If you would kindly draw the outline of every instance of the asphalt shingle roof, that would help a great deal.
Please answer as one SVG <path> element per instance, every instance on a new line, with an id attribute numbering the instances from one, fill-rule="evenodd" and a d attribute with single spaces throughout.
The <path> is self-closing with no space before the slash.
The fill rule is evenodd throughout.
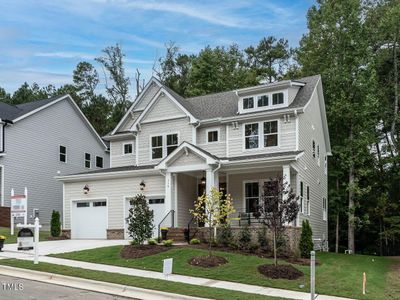
<path id="1" fill-rule="evenodd" d="M 52 102 L 65 96 L 66 95 L 57 95 L 59 96 L 52 97 L 47 99 L 39 100 L 22 104 L 15 105 L 11 105 L 6 103 L 0 102 L 0 118 L 2 119 L 11 121 L 28 113 L 36 109 L 46 105 Z"/>

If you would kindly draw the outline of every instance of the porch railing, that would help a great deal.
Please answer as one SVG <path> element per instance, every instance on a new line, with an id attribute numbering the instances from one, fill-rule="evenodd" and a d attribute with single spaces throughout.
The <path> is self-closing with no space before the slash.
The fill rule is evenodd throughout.
<path id="1" fill-rule="evenodd" d="M 195 236 L 198 231 L 198 224 L 197 220 L 193 215 L 192 217 L 188 223 L 187 226 L 186 231 L 187 229 L 187 242 L 190 243 L 190 240 L 195 237 Z M 193 232 L 191 235 L 192 230 L 193 228 Z M 196 226 L 191 226 L 194 225 Z"/>
<path id="2" fill-rule="evenodd" d="M 174 227 L 174 216 L 175 212 L 174 210 L 170 210 L 164 217 L 158 225 L 158 240 L 160 240 L 161 228 L 162 225 L 165 220 L 170 216 L 171 216 L 171 227 Z"/>

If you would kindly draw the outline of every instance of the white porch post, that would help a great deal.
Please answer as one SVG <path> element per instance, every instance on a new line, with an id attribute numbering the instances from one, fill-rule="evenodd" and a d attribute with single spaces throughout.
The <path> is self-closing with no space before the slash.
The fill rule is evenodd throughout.
<path id="1" fill-rule="evenodd" d="M 211 189 L 215 184 L 215 176 L 213 171 L 211 168 L 206 170 L 206 192 L 207 194 L 210 193 Z"/>
<path id="2" fill-rule="evenodd" d="M 172 199 L 173 187 L 172 188 L 173 177 L 171 172 L 166 172 L 165 177 L 165 214 L 167 214 L 173 207 Z M 170 226 L 173 224 L 168 223 L 168 226 Z"/>
<path id="3" fill-rule="evenodd" d="M 290 165 L 283 165 L 282 168 L 282 173 L 284 187 L 287 192 L 290 188 L 290 181 L 291 177 L 290 172 Z M 287 195 L 286 195 L 283 196 L 286 200 L 288 195 Z"/>

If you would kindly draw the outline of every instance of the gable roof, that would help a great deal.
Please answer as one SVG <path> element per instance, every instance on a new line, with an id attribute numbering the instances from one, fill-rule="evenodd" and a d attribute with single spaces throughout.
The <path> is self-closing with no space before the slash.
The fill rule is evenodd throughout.
<path id="1" fill-rule="evenodd" d="M 13 123 L 15 123 L 30 116 L 59 102 L 65 100 L 69 100 L 72 104 L 84 122 L 89 128 L 101 144 L 108 150 L 108 147 L 102 138 L 98 134 L 94 128 L 80 109 L 73 99 L 69 94 L 60 95 L 46 99 L 15 105 L 11 105 L 6 103 L 0 102 L 0 119 L 10 121 Z"/>

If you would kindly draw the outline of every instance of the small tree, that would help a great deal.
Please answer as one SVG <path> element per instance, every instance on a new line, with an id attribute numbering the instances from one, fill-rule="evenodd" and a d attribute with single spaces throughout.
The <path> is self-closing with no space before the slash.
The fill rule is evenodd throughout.
<path id="1" fill-rule="evenodd" d="M 301 257 L 306 258 L 310 258 L 310 252 L 313 250 L 312 231 L 311 227 L 308 220 L 303 220 L 302 225 L 302 229 L 301 236 L 299 244 L 299 248 Z"/>
<path id="2" fill-rule="evenodd" d="M 57 211 L 53 210 L 51 220 L 51 236 L 54 237 L 59 237 L 61 232 L 61 226 L 60 217 L 60 213 Z"/>
<path id="3" fill-rule="evenodd" d="M 131 207 L 129 210 L 129 215 L 126 220 L 128 227 L 129 236 L 132 237 L 134 244 L 143 245 L 144 241 L 152 237 L 152 232 L 154 227 L 153 222 L 154 215 L 152 210 L 150 210 L 146 198 L 143 194 L 138 194 L 130 200 Z"/>
<path id="4" fill-rule="evenodd" d="M 277 177 L 276 179 L 271 179 L 264 184 L 261 202 L 258 206 L 254 216 L 259 219 L 271 230 L 273 239 L 274 264 L 277 266 L 277 240 L 282 233 L 285 225 L 296 219 L 299 209 L 298 198 L 289 187 L 289 183 L 281 177 Z"/>
<path id="5" fill-rule="evenodd" d="M 196 218 L 199 223 L 204 223 L 209 229 L 209 257 L 212 253 L 211 248 L 213 236 L 213 228 L 215 228 L 222 224 L 229 224 L 230 222 L 229 216 L 235 212 L 233 205 L 233 201 L 230 195 L 225 195 L 213 186 L 209 194 L 204 194 L 195 201 L 193 210 L 190 210 L 191 214 Z"/>

